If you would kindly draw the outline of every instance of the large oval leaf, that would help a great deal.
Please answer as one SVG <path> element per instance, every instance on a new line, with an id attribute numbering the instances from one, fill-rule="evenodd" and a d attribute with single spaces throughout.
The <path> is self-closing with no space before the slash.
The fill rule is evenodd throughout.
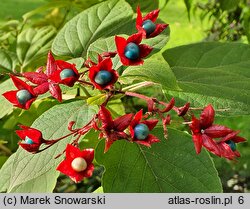
<path id="1" fill-rule="evenodd" d="M 105 166 L 105 172 L 102 180 L 103 184 L 104 192 L 221 192 L 222 190 L 220 181 L 217 172 L 211 159 L 208 153 L 204 150 L 200 155 L 196 155 L 193 143 L 190 135 L 184 133 L 179 131 L 170 129 L 169 132 L 169 138 L 167 141 L 163 136 L 163 131 L 161 128 L 157 128 L 154 133 L 161 139 L 160 143 L 155 144 L 150 148 L 143 147 L 134 143 L 132 144 L 125 141 L 119 141 L 115 142 L 107 153 L 103 154 L 104 143 L 100 143 L 97 149 L 96 158 L 99 163 Z"/>
<path id="2" fill-rule="evenodd" d="M 55 39 L 52 46 L 52 51 L 57 55 L 76 57 L 85 56 L 89 45 L 99 38 L 109 36 L 131 19 L 133 11 L 129 4 L 122 0 L 111 0 L 99 4 L 92 7 L 84 11 L 78 15 L 68 22 L 58 34 Z"/>
<path id="3" fill-rule="evenodd" d="M 71 136 L 54 145 L 50 148 L 38 154 L 31 154 L 22 149 L 18 149 L 14 156 L 9 159 L 0 171 L 0 185 L 4 185 L 5 189 L 9 192 L 51 192 L 53 188 L 51 185 L 55 185 L 59 173 L 55 170 L 60 161 L 62 160 L 63 156 L 57 159 L 54 159 L 55 156 L 63 151 L 72 138 Z M 93 106 L 89 107 L 82 101 L 76 101 L 65 104 L 57 105 L 53 107 L 40 116 L 31 126 L 40 130 L 41 130 L 45 139 L 55 139 L 70 133 L 67 129 L 68 122 L 72 121 L 76 121 L 76 127 L 81 127 L 89 121 L 95 113 Z M 34 187 L 30 185 L 31 183 L 35 185 L 44 184 L 46 179 L 50 178 L 46 183 L 50 184 L 50 186 L 43 185 L 39 187 Z M 9 179 L 6 178 L 6 170 L 9 175 Z M 4 182 L 8 182 L 7 184 L 2 182 L 2 178 Z M 13 163 L 9 163 L 10 160 Z"/>
<path id="4" fill-rule="evenodd" d="M 145 61 L 144 65 L 140 66 L 131 66 L 126 69 L 123 73 L 120 79 L 123 83 L 131 83 L 131 82 L 136 80 L 141 81 L 151 81 L 157 83 L 161 85 L 163 89 L 170 89 L 175 90 L 179 89 L 176 82 L 176 79 L 168 64 L 164 61 L 151 59 Z"/>
<path id="5" fill-rule="evenodd" d="M 0 183 L 0 192 L 3 192 L 7 190 L 9 186 L 10 182 L 10 177 L 12 166 L 13 162 L 14 164 L 15 154 L 14 154 L 12 155 L 11 155 L 1 168 L 0 173 L 0 178 L 1 176 Z"/>
<path id="6" fill-rule="evenodd" d="M 4 73 L 11 72 L 16 69 L 15 68 L 16 66 L 18 61 L 16 55 L 12 52 L 10 52 L 6 50 L 0 49 L 0 61 L 1 59 L 0 66 L 0 74 Z"/>
<path id="7" fill-rule="evenodd" d="M 101 38 L 97 40 L 89 46 L 87 53 L 87 57 L 91 59 L 92 61 L 97 62 L 98 62 L 98 54 L 100 54 L 104 52 L 112 52 L 116 51 L 116 47 L 114 39 L 114 36 L 110 36 L 112 37 L 105 38 Z M 115 56 L 112 60 L 113 64 L 113 69 L 118 69 L 122 64 L 119 59 L 119 56 Z"/>
<path id="8" fill-rule="evenodd" d="M 159 51 L 164 47 L 165 47 L 168 41 L 169 41 L 170 31 L 170 27 L 168 26 L 164 31 L 155 37 L 153 38 L 148 39 L 144 39 L 142 43 L 145 44 L 152 46 L 154 48 L 151 54 L 155 53 Z"/>
<path id="9" fill-rule="evenodd" d="M 217 110 L 217 108 L 230 109 L 226 113 L 235 114 L 243 114 L 250 113 L 250 51 L 250 46 L 248 45 L 236 43 L 215 43 L 212 42 L 208 43 L 202 43 L 187 45 L 166 50 L 163 54 L 169 64 L 177 79 L 179 85 L 183 91 L 179 92 L 169 91 L 167 93 L 172 96 L 178 97 L 185 101 L 191 102 L 193 106 L 202 107 L 210 103 L 214 105 Z"/>
<path id="10" fill-rule="evenodd" d="M 30 28 L 21 32 L 18 36 L 17 39 L 17 44 L 16 51 L 18 59 L 22 69 L 26 68 L 31 65 L 34 66 L 34 62 L 36 64 L 42 64 L 47 55 L 47 54 L 50 49 L 52 43 L 52 39 L 53 39 L 56 33 L 56 29 L 54 27 L 50 26 L 49 27 L 45 27 L 38 29 Z"/>

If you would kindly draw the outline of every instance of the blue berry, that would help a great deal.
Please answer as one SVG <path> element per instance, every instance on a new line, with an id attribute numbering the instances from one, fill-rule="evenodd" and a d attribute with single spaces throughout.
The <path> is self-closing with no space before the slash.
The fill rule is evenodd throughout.
<path id="1" fill-rule="evenodd" d="M 125 49 L 124 53 L 126 58 L 131 59 L 129 60 L 134 60 L 138 59 L 140 55 L 140 51 L 138 45 L 134 43 L 130 42 L 132 43 L 128 43 Z"/>
<path id="2" fill-rule="evenodd" d="M 27 135 L 25 138 L 25 143 L 27 144 L 31 144 L 29 145 L 34 144 L 33 140 L 31 139 L 30 139 Z"/>
<path id="3" fill-rule="evenodd" d="M 145 30 L 147 35 L 149 35 L 155 31 L 156 27 L 156 25 L 150 20 L 145 20 L 142 24 L 143 29 Z"/>
<path id="4" fill-rule="evenodd" d="M 149 134 L 149 130 L 148 126 L 142 123 L 138 124 L 134 127 L 135 138 L 139 140 L 143 140 L 147 138 Z"/>
<path id="5" fill-rule="evenodd" d="M 32 97 L 31 93 L 27 90 L 23 89 L 24 90 L 20 90 L 16 93 L 16 97 L 18 101 L 21 105 L 25 105 L 27 101 L 29 101 Z"/>
<path id="6" fill-rule="evenodd" d="M 62 80 L 67 78 L 74 77 L 76 76 L 75 72 L 71 69 L 67 69 L 67 68 L 63 70 L 60 72 L 60 77 Z"/>
<path id="7" fill-rule="evenodd" d="M 236 145 L 233 141 L 229 140 L 230 141 L 226 141 L 226 142 L 230 147 L 232 151 L 235 151 L 236 149 Z"/>
<path id="8" fill-rule="evenodd" d="M 94 79 L 97 84 L 101 85 L 105 85 L 109 83 L 112 79 L 112 75 L 109 71 L 103 70 L 100 71 L 96 74 L 95 79 Z"/>

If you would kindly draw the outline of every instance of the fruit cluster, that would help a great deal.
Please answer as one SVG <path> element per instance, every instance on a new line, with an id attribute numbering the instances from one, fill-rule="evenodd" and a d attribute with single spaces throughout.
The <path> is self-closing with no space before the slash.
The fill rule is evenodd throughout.
<path id="1" fill-rule="evenodd" d="M 39 95 L 49 92 L 56 99 L 61 102 L 62 100 L 62 91 L 59 85 L 65 85 L 71 87 L 77 82 L 81 85 L 88 85 L 93 87 L 106 93 L 106 100 L 100 105 L 98 113 L 83 127 L 74 129 L 75 122 L 71 121 L 68 125 L 69 134 L 60 138 L 47 140 L 43 138 L 42 134 L 39 130 L 29 127 L 21 125 L 21 130 L 15 131 L 22 140 L 18 143 L 22 148 L 32 153 L 37 153 L 47 149 L 59 141 L 71 136 L 75 137 L 72 143 L 67 145 L 65 150 L 66 158 L 58 165 L 57 169 L 68 176 L 77 183 L 85 177 L 90 177 L 94 169 L 93 161 L 94 157 L 94 149 L 85 149 L 81 151 L 78 147 L 80 138 L 92 129 L 100 132 L 99 138 L 105 138 L 105 147 L 104 152 L 107 152 L 112 144 L 118 140 L 127 140 L 128 142 L 135 143 L 149 147 L 160 140 L 151 133 L 160 120 L 163 127 L 165 137 L 167 138 L 167 127 L 171 121 L 170 110 L 174 111 L 185 120 L 184 124 L 188 124 L 191 130 L 197 154 L 200 153 L 202 146 L 215 155 L 233 160 L 240 155 L 236 148 L 236 143 L 245 142 L 244 138 L 237 136 L 239 132 L 220 125 L 213 125 L 215 111 L 211 105 L 206 106 L 198 120 L 191 111 L 196 108 L 190 108 L 190 103 L 186 103 L 183 107 L 176 107 L 174 97 L 168 102 L 160 101 L 155 98 L 146 96 L 138 93 L 125 91 L 121 88 L 117 89 L 115 85 L 119 78 L 119 72 L 113 69 L 113 65 L 112 58 L 118 55 L 123 66 L 143 65 L 143 59 L 150 54 L 153 49 L 152 47 L 141 43 L 143 39 L 147 39 L 152 38 L 160 34 L 168 25 L 156 23 L 156 21 L 160 10 L 155 10 L 142 17 L 139 6 L 137 12 L 136 27 L 138 31 L 127 38 L 115 36 L 116 52 L 104 52 L 98 56 L 98 62 L 96 63 L 89 58 L 83 65 L 88 69 L 80 74 L 74 64 L 61 60 L 55 60 L 51 52 L 49 52 L 46 67 L 41 67 L 35 72 L 28 72 L 17 75 L 9 75 L 17 89 L 17 90 L 7 92 L 2 95 L 15 106 L 24 109 L 29 109 L 31 105 Z M 148 112 L 144 114 L 141 110 L 134 114 L 130 113 L 113 119 L 107 107 L 109 100 L 117 94 L 121 94 L 132 97 L 136 97 L 147 102 L 148 108 Z M 193 116 L 191 122 L 189 116 Z M 214 139 L 219 137 L 219 141 Z M 88 74 L 87 80 L 85 75 Z M 25 78 L 21 79 L 16 76 Z"/>

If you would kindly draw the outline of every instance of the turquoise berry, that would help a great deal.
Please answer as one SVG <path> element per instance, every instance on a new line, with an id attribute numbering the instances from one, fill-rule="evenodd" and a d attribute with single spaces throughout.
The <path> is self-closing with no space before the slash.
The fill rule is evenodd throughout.
<path id="1" fill-rule="evenodd" d="M 149 134 L 149 130 L 148 126 L 142 123 L 138 124 L 137 124 L 134 129 L 135 137 L 135 138 L 139 140 L 143 140 L 147 138 Z"/>
<path id="2" fill-rule="evenodd" d="M 155 31 L 156 27 L 156 25 L 150 20 L 145 20 L 142 24 L 143 29 L 145 30 L 147 35 L 149 35 Z"/>
<path id="3" fill-rule="evenodd" d="M 33 140 L 31 139 L 30 139 L 27 135 L 25 138 L 25 143 L 27 144 L 31 144 L 29 145 L 34 144 Z"/>
<path id="4" fill-rule="evenodd" d="M 100 71 L 96 74 L 95 79 L 94 79 L 97 84 L 101 85 L 105 85 L 109 83 L 112 79 L 112 75 L 109 71 L 103 70 Z"/>
<path id="5" fill-rule="evenodd" d="M 236 150 L 236 146 L 235 142 L 234 142 L 231 140 L 225 142 L 230 146 L 230 147 L 232 151 L 235 151 Z"/>
<path id="6" fill-rule="evenodd" d="M 132 43 L 128 43 L 125 49 L 124 53 L 126 58 L 130 59 L 131 60 L 135 60 L 139 58 L 140 52 L 139 48 L 137 44 L 130 42 Z"/>
<path id="7" fill-rule="evenodd" d="M 76 76 L 75 72 L 71 69 L 66 69 L 68 68 L 64 69 L 60 72 L 60 77 L 62 80 L 67 78 L 74 77 Z"/>
<path id="8" fill-rule="evenodd" d="M 32 97 L 31 93 L 27 90 L 22 89 L 24 90 L 20 90 L 16 93 L 16 97 L 18 101 L 21 105 L 25 105 L 27 101 L 31 99 Z"/>

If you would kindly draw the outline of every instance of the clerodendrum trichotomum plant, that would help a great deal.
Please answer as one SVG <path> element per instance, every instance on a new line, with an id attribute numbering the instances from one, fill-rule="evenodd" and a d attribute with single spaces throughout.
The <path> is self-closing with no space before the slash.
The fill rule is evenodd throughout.
<path id="1" fill-rule="evenodd" d="M 150 57 L 167 43 L 169 31 L 168 24 L 163 23 L 158 18 L 159 10 L 154 10 L 143 16 L 138 5 L 136 19 L 131 19 L 133 12 L 129 5 L 124 1 L 113 0 L 105 2 L 90 8 L 68 22 L 53 41 L 52 50 L 48 52 L 47 64 L 38 68 L 36 71 L 11 74 L 10 78 L 17 89 L 5 92 L 3 96 L 16 107 L 28 110 L 36 100 L 50 95 L 63 104 L 59 104 L 50 109 L 38 118 L 30 128 L 24 124 L 15 132 L 20 138 L 19 146 L 26 151 L 20 149 L 8 162 L 14 165 L 11 176 L 3 187 L 9 191 L 29 191 L 21 188 L 26 185 L 35 185 L 37 181 L 46 181 L 52 187 L 40 191 L 51 191 L 60 172 L 68 176 L 76 183 L 92 176 L 96 165 L 103 165 L 105 169 L 102 180 L 104 192 L 207 192 L 211 191 L 216 192 L 221 191 L 221 186 L 214 166 L 208 154 L 204 149 L 219 157 L 234 161 L 241 156 L 236 145 L 247 140 L 239 136 L 239 131 L 215 123 L 215 112 L 221 113 L 230 110 L 231 106 L 220 108 L 215 101 L 217 108 L 213 107 L 212 100 L 200 97 L 199 85 L 193 86 L 197 102 L 185 92 L 185 84 L 178 86 L 174 76 L 165 60 L 160 56 Z M 179 55 L 173 56 L 178 50 L 168 51 L 163 55 L 179 79 L 185 81 L 191 72 L 189 64 L 193 62 L 197 66 L 202 66 L 197 71 L 197 75 L 207 67 L 204 60 L 199 62 L 198 55 L 189 56 L 189 51 L 184 48 L 179 49 Z M 75 99 L 66 102 L 62 92 L 69 91 L 69 87 L 77 89 Z M 65 62 L 60 59 L 55 59 L 54 55 L 76 58 Z M 128 101 L 133 101 L 134 107 L 124 109 Z M 205 79 L 212 74 L 204 72 Z M 165 95 L 155 93 L 156 88 Z M 188 134 L 192 135 L 193 145 L 190 145 L 191 138 Z M 217 96 L 208 91 L 208 96 Z M 194 104 L 205 104 L 195 108 Z M 185 56 L 189 59 L 185 65 Z M 158 99 L 155 95 L 160 95 Z"/>

